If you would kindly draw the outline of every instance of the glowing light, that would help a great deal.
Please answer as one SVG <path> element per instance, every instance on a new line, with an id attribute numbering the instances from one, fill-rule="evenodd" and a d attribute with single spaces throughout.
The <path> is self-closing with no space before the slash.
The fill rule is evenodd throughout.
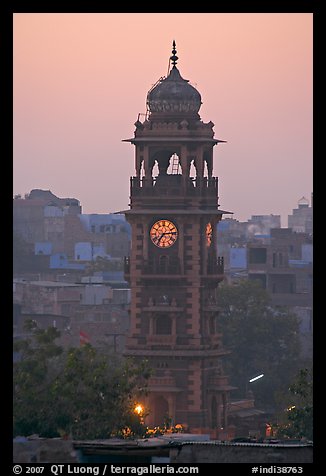
<path id="1" fill-rule="evenodd" d="M 137 404 L 134 409 L 134 412 L 138 414 L 140 416 L 141 416 L 144 410 L 143 406 L 141 404 Z"/>
<path id="2" fill-rule="evenodd" d="M 264 375 L 265 374 L 261 374 L 249 380 L 250 383 L 255 381 L 263 377 Z"/>

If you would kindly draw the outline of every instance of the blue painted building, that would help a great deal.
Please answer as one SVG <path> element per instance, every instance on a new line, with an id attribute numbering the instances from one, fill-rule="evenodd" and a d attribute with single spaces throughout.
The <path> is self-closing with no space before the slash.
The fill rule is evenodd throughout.
<path id="1" fill-rule="evenodd" d="M 64 253 L 57 253 L 50 256 L 50 269 L 68 269 L 83 270 L 85 269 L 85 265 L 81 263 L 73 263 L 69 262 L 66 254 Z"/>
<path id="2" fill-rule="evenodd" d="M 130 238 L 131 234 L 131 229 L 129 224 L 126 220 L 124 214 L 81 214 L 80 219 L 83 224 L 87 230 L 93 233 L 105 233 L 109 234 L 112 233 L 127 232 Z"/>
<path id="3" fill-rule="evenodd" d="M 52 243 L 50 242 L 36 242 L 34 245 L 34 251 L 35 255 L 51 255 L 52 253 Z"/>
<path id="4" fill-rule="evenodd" d="M 237 247 L 231 247 L 230 250 L 230 261 L 229 263 L 230 269 L 246 269 L 247 267 L 247 249 L 244 247 L 239 248 Z"/>

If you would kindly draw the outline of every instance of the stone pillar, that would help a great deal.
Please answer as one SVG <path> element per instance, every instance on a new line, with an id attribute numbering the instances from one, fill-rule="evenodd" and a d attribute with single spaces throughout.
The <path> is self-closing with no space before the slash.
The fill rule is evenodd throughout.
<path id="1" fill-rule="evenodd" d="M 136 147 L 135 158 L 135 163 L 136 175 L 139 179 L 141 175 L 141 167 L 142 163 L 143 153 L 138 147 Z"/>
<path id="2" fill-rule="evenodd" d="M 222 399 L 223 405 L 222 409 L 223 413 L 224 429 L 228 427 L 228 423 L 227 418 L 228 414 L 227 407 L 227 396 L 226 392 L 223 392 Z"/>
<path id="3" fill-rule="evenodd" d="M 207 150 L 206 159 L 208 175 L 208 178 L 210 178 L 212 177 L 213 167 L 213 146 L 208 152 Z"/>
<path id="4" fill-rule="evenodd" d="M 186 180 L 189 176 L 190 166 L 190 164 L 188 160 L 187 147 L 184 145 L 181 146 L 181 151 L 180 156 L 179 158 L 182 170 L 182 175 Z"/>
<path id="5" fill-rule="evenodd" d="M 215 260 L 216 259 L 218 255 L 217 246 L 217 226 L 218 220 L 215 218 L 217 217 L 212 217 L 210 223 L 211 221 L 212 229 L 212 239 L 211 248 L 213 252 L 212 255 L 213 256 Z"/>
<path id="6" fill-rule="evenodd" d="M 197 175 L 197 179 L 202 179 L 203 177 L 204 169 L 203 150 L 203 146 L 198 146 L 196 155 L 195 164 Z"/>
<path id="7" fill-rule="evenodd" d="M 172 421 L 171 422 L 172 426 L 176 424 L 175 417 L 175 408 L 176 406 L 175 397 L 173 394 L 169 394 L 167 397 L 168 406 L 169 410 L 169 416 L 170 416 Z"/>
<path id="8" fill-rule="evenodd" d="M 148 260 L 148 250 L 150 237 L 149 236 L 149 232 L 150 228 L 146 217 L 144 217 L 142 221 L 143 227 L 143 256 L 144 260 Z"/>
<path id="9" fill-rule="evenodd" d="M 149 318 L 149 335 L 152 336 L 154 335 L 154 322 L 153 315 L 154 314 L 150 313 Z"/>
<path id="10" fill-rule="evenodd" d="M 183 221 L 180 221 L 179 224 L 178 229 L 179 247 L 178 251 L 180 266 L 180 274 L 184 274 L 184 225 Z"/>
<path id="11" fill-rule="evenodd" d="M 221 418 L 221 409 L 222 411 L 221 405 L 220 398 L 218 398 L 217 411 L 217 428 L 220 429 L 221 427 L 221 423 L 222 419 Z"/>
<path id="12" fill-rule="evenodd" d="M 143 156 L 144 160 L 144 172 L 147 186 L 151 181 L 152 177 L 151 176 L 151 172 L 149 156 L 149 148 L 148 146 L 144 146 Z"/>

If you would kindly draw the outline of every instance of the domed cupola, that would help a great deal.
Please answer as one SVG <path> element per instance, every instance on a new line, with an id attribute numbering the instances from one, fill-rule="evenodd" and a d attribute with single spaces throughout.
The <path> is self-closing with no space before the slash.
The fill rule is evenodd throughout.
<path id="1" fill-rule="evenodd" d="M 168 76 L 159 80 L 151 89 L 147 95 L 147 106 L 150 114 L 149 119 L 165 119 L 168 117 L 177 120 L 181 118 L 199 119 L 199 111 L 201 104 L 201 94 L 190 84 L 188 80 L 182 78 L 178 69 L 176 66 L 178 58 L 176 55 L 176 45 L 173 40 L 173 46 L 171 60 L 173 65 Z"/>

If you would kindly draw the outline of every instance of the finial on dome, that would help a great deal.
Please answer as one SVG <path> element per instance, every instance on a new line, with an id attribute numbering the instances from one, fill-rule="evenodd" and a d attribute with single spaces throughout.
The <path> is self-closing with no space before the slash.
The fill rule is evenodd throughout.
<path id="1" fill-rule="evenodd" d="M 178 58 L 176 55 L 177 51 L 176 48 L 176 44 L 174 40 L 173 41 L 172 56 L 171 55 L 170 60 L 172 60 L 173 68 L 177 67 L 176 66 L 176 65 Z"/>

